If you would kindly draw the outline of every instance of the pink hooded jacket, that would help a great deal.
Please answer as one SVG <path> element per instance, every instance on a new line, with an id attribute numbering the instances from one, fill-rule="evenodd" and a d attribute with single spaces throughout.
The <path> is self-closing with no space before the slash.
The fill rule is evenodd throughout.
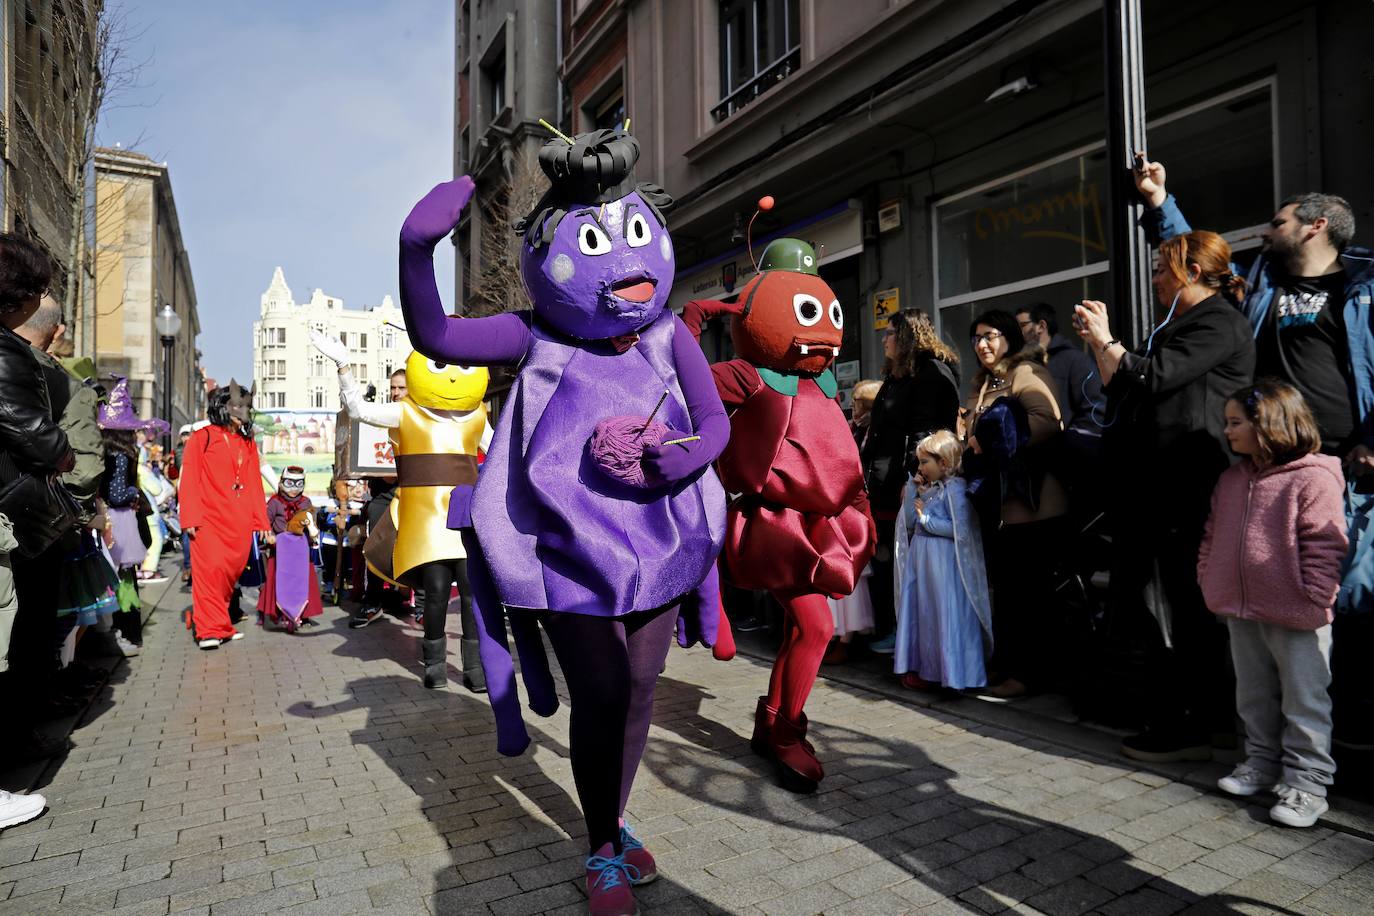
<path id="1" fill-rule="evenodd" d="M 1330 623 L 1348 544 L 1344 511 L 1344 478 L 1338 458 L 1314 454 L 1260 471 L 1247 459 L 1223 472 L 1216 486 L 1200 552 L 1198 577 L 1207 605 L 1215 614 L 1273 624 L 1296 630 L 1314 630 Z"/>

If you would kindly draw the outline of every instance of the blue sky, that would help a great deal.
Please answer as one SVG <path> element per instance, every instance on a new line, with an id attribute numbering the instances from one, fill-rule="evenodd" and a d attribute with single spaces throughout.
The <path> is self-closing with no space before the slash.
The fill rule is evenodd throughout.
<path id="1" fill-rule="evenodd" d="M 194 277 L 202 328 L 199 343 L 207 373 L 219 379 L 251 377 L 251 328 L 274 267 L 280 264 L 299 302 L 316 286 L 344 299 L 348 307 L 378 304 L 385 294 L 397 295 L 397 234 L 408 208 L 436 182 L 452 177 L 453 0 L 239 0 L 229 4 L 153 0 L 119 0 L 135 35 L 129 55 L 146 62 L 137 87 L 116 99 L 97 129 L 100 144 L 130 146 L 168 164 L 181 226 Z M 440 289 L 452 290 L 452 248 L 440 246 Z"/>

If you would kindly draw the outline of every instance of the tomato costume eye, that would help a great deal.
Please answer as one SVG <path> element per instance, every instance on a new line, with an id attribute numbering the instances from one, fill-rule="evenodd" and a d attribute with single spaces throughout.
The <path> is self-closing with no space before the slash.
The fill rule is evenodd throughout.
<path id="1" fill-rule="evenodd" d="M 475 367 L 465 366 L 455 366 L 458 372 L 462 374 L 471 374 L 476 371 Z"/>
<path id="2" fill-rule="evenodd" d="M 437 373 L 441 373 L 445 371 L 447 367 L 445 363 L 431 359 L 427 361 L 431 370 Z"/>
<path id="3" fill-rule="evenodd" d="M 598 227 L 591 223 L 583 223 L 578 230 L 578 240 L 581 253 L 590 256 L 597 256 L 607 254 L 611 249 L 611 242 L 608 236 Z"/>
<path id="4" fill-rule="evenodd" d="M 625 229 L 625 238 L 629 246 L 633 248 L 642 247 L 650 243 L 652 239 L 651 232 L 647 221 L 643 215 L 635 212 L 627 222 Z"/>
<path id="5" fill-rule="evenodd" d="M 829 307 L 829 314 L 830 320 L 836 329 L 843 329 L 843 311 L 837 300 L 833 300 Z"/>
<path id="6" fill-rule="evenodd" d="M 798 322 L 805 327 L 811 327 L 819 322 L 824 312 L 820 302 L 815 298 L 804 293 L 795 293 L 793 300 L 793 307 Z"/>

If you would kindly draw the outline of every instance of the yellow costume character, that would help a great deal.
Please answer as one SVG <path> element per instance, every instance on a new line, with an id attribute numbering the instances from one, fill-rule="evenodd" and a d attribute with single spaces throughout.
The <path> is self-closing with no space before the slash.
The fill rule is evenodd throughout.
<path id="1" fill-rule="evenodd" d="M 458 531 L 448 529 L 449 498 L 455 486 L 475 484 L 478 452 L 489 444 L 492 434 L 483 400 L 490 377 L 487 368 L 445 365 L 413 352 L 406 362 L 407 395 L 394 403 L 380 404 L 365 402 L 348 369 L 348 351 L 340 341 L 312 332 L 314 346 L 338 364 L 342 400 L 350 418 L 389 428 L 396 455 L 397 487 L 388 518 L 374 529 L 364 550 L 369 569 L 391 581 L 423 591 L 425 637 L 422 644 L 426 687 L 440 687 L 447 681 L 445 622 L 452 583 L 459 584 L 463 638 L 460 645 L 465 686 L 477 693 L 485 690 L 466 571 L 465 551 Z"/>

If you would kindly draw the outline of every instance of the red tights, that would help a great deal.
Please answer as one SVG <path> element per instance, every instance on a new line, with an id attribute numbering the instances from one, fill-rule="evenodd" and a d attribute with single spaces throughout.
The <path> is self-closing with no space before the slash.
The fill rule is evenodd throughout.
<path id="1" fill-rule="evenodd" d="M 784 638 L 772 670 L 767 704 L 791 722 L 797 722 L 817 676 L 823 657 L 834 631 L 834 621 L 825 596 L 813 593 L 789 596 L 773 594 L 784 609 Z"/>

